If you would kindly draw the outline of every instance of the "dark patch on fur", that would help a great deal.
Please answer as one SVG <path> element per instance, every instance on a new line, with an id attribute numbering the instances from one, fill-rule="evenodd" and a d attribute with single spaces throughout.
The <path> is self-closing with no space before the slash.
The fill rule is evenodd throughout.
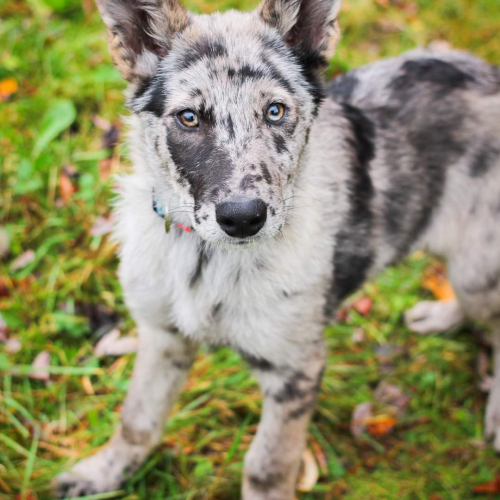
<path id="1" fill-rule="evenodd" d="M 246 64 L 240 68 L 236 71 L 236 75 L 242 79 L 242 80 L 247 79 L 261 79 L 265 77 L 265 73 L 261 70 L 256 68 L 252 68 L 250 65 Z"/>
<path id="2" fill-rule="evenodd" d="M 166 98 L 165 91 L 165 83 L 163 77 L 157 76 L 150 83 L 146 91 L 150 90 L 150 94 L 148 102 L 139 110 L 142 112 L 150 112 L 159 117 L 163 116 L 165 108 L 165 102 Z"/>
<path id="3" fill-rule="evenodd" d="M 174 360 L 173 359 L 172 364 L 176 369 L 183 371 L 189 370 L 192 364 L 191 361 Z"/>
<path id="4" fill-rule="evenodd" d="M 264 358 L 255 356 L 251 354 L 245 352 L 241 352 L 242 358 L 254 369 L 262 371 L 270 371 L 275 370 L 274 364 Z"/>
<path id="5" fill-rule="evenodd" d="M 326 300 L 325 311 L 327 317 L 332 315 L 339 302 L 355 291 L 365 280 L 369 269 L 373 261 L 373 250 L 370 243 L 373 216 L 371 206 L 374 191 L 369 171 L 369 165 L 375 154 L 375 130 L 373 122 L 357 108 L 344 103 L 340 108 L 342 115 L 351 129 L 346 136 L 346 144 L 351 156 L 351 178 L 349 182 L 350 202 L 349 212 L 344 225 L 338 232 L 333 264 L 334 268 L 333 281 Z"/>
<path id="6" fill-rule="evenodd" d="M 384 217 L 386 236 L 391 245 L 395 249 L 394 260 L 398 260 L 406 254 L 412 245 L 429 225 L 435 211 L 439 209 L 445 181 L 447 167 L 455 163 L 465 152 L 465 145 L 462 139 L 462 125 L 467 113 L 467 104 L 458 95 L 449 95 L 448 91 L 442 92 L 443 86 L 455 73 L 453 67 L 445 70 L 441 76 L 436 74 L 442 66 L 431 64 L 427 66 L 413 66 L 415 72 L 422 72 L 426 82 L 431 81 L 436 85 L 419 84 L 409 78 L 406 86 L 400 81 L 397 85 L 393 85 L 390 102 L 382 108 L 373 110 L 373 115 L 383 132 L 385 157 L 384 161 L 388 166 L 387 178 L 391 181 L 389 188 L 383 193 L 385 200 Z M 463 85 L 467 79 L 458 75 L 458 83 L 449 85 Z M 401 140 L 401 130 L 405 131 L 406 140 Z M 426 112 L 432 108 L 432 113 Z"/>
<path id="7" fill-rule="evenodd" d="M 276 150 L 278 154 L 282 154 L 284 152 L 288 152 L 288 148 L 286 146 L 286 142 L 282 135 L 281 135 L 277 133 L 273 133 L 272 135 Z"/>
<path id="8" fill-rule="evenodd" d="M 244 191 L 251 190 L 254 186 L 254 184 L 255 176 L 251 174 L 246 174 L 243 178 L 240 183 L 240 188 Z"/>
<path id="9" fill-rule="evenodd" d="M 212 316 L 214 319 L 218 319 L 219 316 L 222 308 L 222 302 L 219 302 L 212 307 Z"/>
<path id="10" fill-rule="evenodd" d="M 189 283 L 190 288 L 193 288 L 201 279 L 204 267 L 207 265 L 210 259 L 204 244 L 201 244 L 198 251 L 198 258 L 196 266 Z"/>
<path id="11" fill-rule="evenodd" d="M 327 92 L 328 97 L 330 97 L 339 102 L 350 102 L 351 99 L 356 89 L 359 84 L 359 80 L 354 72 L 349 72 L 338 77 L 334 79 L 328 87 Z"/>
<path id="12" fill-rule="evenodd" d="M 227 48 L 219 41 L 205 38 L 195 42 L 186 52 L 182 61 L 178 64 L 177 69 L 180 70 L 186 69 L 204 58 L 209 59 L 213 59 L 227 56 Z"/>
<path id="13" fill-rule="evenodd" d="M 263 177 L 268 184 L 271 185 L 272 183 L 272 178 L 266 163 L 265 162 L 261 162 L 260 164 Z"/>
<path id="14" fill-rule="evenodd" d="M 474 154 L 472 161 L 470 165 L 470 175 L 473 177 L 478 177 L 482 176 L 488 172 L 490 168 L 500 161 L 500 150 L 495 148 L 492 144 L 486 142 L 481 145 L 479 150 Z"/>
<path id="15" fill-rule="evenodd" d="M 282 474 L 278 473 L 268 473 L 263 476 L 250 475 L 248 479 L 252 487 L 256 490 L 264 493 L 271 490 L 277 486 L 282 479 Z"/>
<path id="16" fill-rule="evenodd" d="M 302 382 L 309 382 L 311 379 L 307 375 L 300 371 L 298 371 L 293 374 L 293 376 L 286 380 L 281 390 L 273 396 L 274 400 L 278 403 L 283 403 L 300 399 L 306 396 L 310 392 L 306 389 L 301 389 L 299 385 Z"/>
<path id="17" fill-rule="evenodd" d="M 231 115 L 228 115 L 227 118 L 227 123 L 228 131 L 230 139 L 234 139 L 235 138 L 235 134 L 233 121 Z"/>
<path id="18" fill-rule="evenodd" d="M 198 204 L 205 200 L 215 200 L 219 193 L 220 189 L 224 189 L 227 181 L 230 177 L 232 172 L 232 162 L 227 153 L 218 147 L 214 129 L 208 125 L 194 132 L 188 132 L 177 130 L 171 126 L 167 138 L 167 146 L 181 178 L 190 188 L 190 192 Z M 205 116 L 208 122 L 212 119 L 214 110 L 203 108 L 200 112 Z"/>
<path id="19" fill-rule="evenodd" d="M 470 294 L 490 292 L 497 289 L 500 284 L 500 272 L 494 275 L 484 276 L 483 282 L 469 283 L 464 287 L 464 291 Z"/>
<path id="20" fill-rule="evenodd" d="M 401 68 L 401 74 L 391 82 L 390 86 L 393 90 L 398 91 L 405 90 L 414 86 L 415 82 L 427 82 L 440 87 L 439 96 L 454 90 L 467 88 L 469 84 L 475 81 L 473 76 L 464 72 L 452 64 L 438 59 L 428 58 L 419 60 L 410 60 L 405 62 Z"/>

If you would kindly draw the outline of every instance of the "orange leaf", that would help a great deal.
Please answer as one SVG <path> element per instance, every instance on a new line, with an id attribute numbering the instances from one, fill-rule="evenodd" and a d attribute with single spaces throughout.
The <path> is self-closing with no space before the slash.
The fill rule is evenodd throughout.
<path id="1" fill-rule="evenodd" d="M 353 302 L 352 307 L 361 315 L 367 317 L 371 311 L 373 307 L 373 300 L 369 297 L 361 297 Z"/>
<path id="2" fill-rule="evenodd" d="M 395 426 L 397 422 L 394 418 L 384 415 L 379 416 L 371 418 L 367 423 L 367 429 L 368 433 L 372 436 L 383 436 L 389 434 Z"/>
<path id="3" fill-rule="evenodd" d="M 479 485 L 473 487 L 473 492 L 476 493 L 493 494 L 500 493 L 500 475 L 497 475 L 494 480 L 488 483 L 483 483 Z"/>
<path id="4" fill-rule="evenodd" d="M 429 268 L 424 275 L 423 287 L 429 290 L 433 293 L 437 300 L 444 301 L 455 300 L 455 294 L 448 280 L 447 280 L 445 267 L 440 263 Z"/>
<path id="5" fill-rule="evenodd" d="M 18 85 L 15 79 L 11 78 L 7 78 L 0 81 L 0 99 L 5 102 L 17 91 Z"/>
<path id="6" fill-rule="evenodd" d="M 67 204 L 73 195 L 73 193 L 77 190 L 71 181 L 71 177 L 64 167 L 59 176 L 59 192 L 64 203 Z"/>

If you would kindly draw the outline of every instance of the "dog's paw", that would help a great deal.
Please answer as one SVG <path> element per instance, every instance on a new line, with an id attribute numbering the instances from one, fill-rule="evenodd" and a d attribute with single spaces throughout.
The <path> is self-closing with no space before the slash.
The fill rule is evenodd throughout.
<path id="1" fill-rule="evenodd" d="M 459 305 L 456 301 L 424 301 L 419 303 L 411 309 L 405 313 L 405 321 L 408 327 L 414 332 L 421 334 L 439 333 L 447 331 L 461 323 L 464 317 Z"/>
<path id="2" fill-rule="evenodd" d="M 487 406 L 485 418 L 485 438 L 490 441 L 491 441 L 494 448 L 497 452 L 500 452 L 500 391 L 497 390 L 496 392 L 494 388 L 490 393 Z"/>
<path id="3" fill-rule="evenodd" d="M 124 481 L 125 477 L 132 469 L 133 462 L 132 457 L 122 453 L 113 446 L 108 446 L 96 454 L 85 459 L 79 462 L 69 471 L 61 474 L 54 479 L 52 483 L 53 490 L 56 497 L 61 499 L 70 498 L 119 490 Z"/>
<path id="4" fill-rule="evenodd" d="M 78 497 L 95 494 L 103 492 L 92 480 L 75 473 L 69 472 L 61 474 L 54 479 L 52 483 L 52 489 L 56 498 L 61 499 L 73 498 Z"/>

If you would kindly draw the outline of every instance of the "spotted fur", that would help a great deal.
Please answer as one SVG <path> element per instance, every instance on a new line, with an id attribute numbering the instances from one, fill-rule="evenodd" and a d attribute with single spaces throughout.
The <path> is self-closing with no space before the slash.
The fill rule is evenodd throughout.
<path id="1" fill-rule="evenodd" d="M 120 243 L 120 278 L 128 305 L 139 327 L 139 354 L 122 416 L 122 425 L 108 446 L 57 480 L 61 496 L 118 489 L 127 472 L 134 471 L 161 438 L 161 430 L 200 343 L 232 346 L 250 364 L 262 387 L 265 400 L 261 424 L 245 460 L 243 495 L 244 500 L 290 500 L 293 496 L 308 424 L 320 385 L 326 357 L 322 331 L 341 301 L 371 276 L 416 248 L 424 248 L 448 259 L 451 278 L 460 303 L 422 305 L 408 314 L 409 325 L 420 332 L 451 327 L 467 315 L 489 321 L 500 335 L 500 273 L 500 70 L 467 54 L 419 50 L 361 68 L 338 78 L 326 88 L 320 76 L 338 41 L 340 0 L 267 0 L 254 12 L 192 16 L 172 0 L 97 0 L 110 34 L 110 49 L 119 70 L 131 82 L 127 92 L 133 173 L 121 178 L 116 235 Z M 229 236 L 216 221 L 216 209 L 222 202 L 241 196 L 263 200 L 268 216 L 260 232 L 247 238 Z M 487 433 L 500 442 L 500 362 L 487 416 Z M 187 109 L 196 111 L 201 122 L 195 130 L 181 127 L 177 114 Z M 281 123 L 270 124 L 265 117 L 267 107 L 278 101 L 287 111 Z M 172 221 L 167 234 L 162 216 Z"/>

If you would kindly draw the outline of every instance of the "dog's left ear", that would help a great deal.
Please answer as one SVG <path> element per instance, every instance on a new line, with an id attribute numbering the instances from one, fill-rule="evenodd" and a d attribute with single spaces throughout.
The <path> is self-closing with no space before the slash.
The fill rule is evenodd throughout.
<path id="1" fill-rule="evenodd" d="M 109 50 L 116 65 L 124 78 L 133 83 L 149 77 L 153 74 L 159 59 L 167 54 L 175 34 L 185 29 L 189 23 L 189 18 L 187 13 L 177 0 L 96 0 L 100 12 L 109 34 Z"/>
<path id="2" fill-rule="evenodd" d="M 260 15 L 263 20 L 277 29 L 283 37 L 284 41 L 302 58 L 313 57 L 318 57 L 326 61 L 334 55 L 340 36 L 340 29 L 338 23 L 338 15 L 340 11 L 342 0 L 264 0 L 258 10 Z"/>

